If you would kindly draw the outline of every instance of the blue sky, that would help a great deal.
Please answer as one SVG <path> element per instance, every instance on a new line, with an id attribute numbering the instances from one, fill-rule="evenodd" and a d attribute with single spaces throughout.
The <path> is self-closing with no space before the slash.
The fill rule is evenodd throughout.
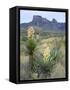
<path id="1" fill-rule="evenodd" d="M 25 10 L 20 10 L 20 23 L 27 23 L 31 21 L 32 21 L 34 15 L 39 15 L 51 21 L 53 18 L 57 20 L 59 22 L 65 22 L 65 12 L 58 12 L 44 11 L 39 11 Z"/>

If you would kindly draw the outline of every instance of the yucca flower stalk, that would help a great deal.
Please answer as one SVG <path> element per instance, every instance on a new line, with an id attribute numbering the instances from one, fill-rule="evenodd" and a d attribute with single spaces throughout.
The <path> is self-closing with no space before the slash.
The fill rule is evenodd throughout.
<path id="1" fill-rule="evenodd" d="M 33 39 L 34 37 L 35 29 L 34 31 L 33 27 L 30 27 L 27 31 L 27 35 L 28 39 Z"/>
<path id="2" fill-rule="evenodd" d="M 47 59 L 50 55 L 50 48 L 48 47 L 46 47 L 45 51 L 44 49 L 43 58 L 44 60 L 48 60 Z"/>
<path id="3" fill-rule="evenodd" d="M 35 29 L 34 31 L 33 27 L 30 27 L 27 31 L 27 44 L 26 45 L 28 52 L 27 52 L 29 56 L 29 65 L 30 73 L 30 77 L 33 77 L 31 76 L 32 74 L 32 70 L 34 57 L 34 52 L 36 47 L 37 41 L 36 43 L 36 38 L 34 37 Z"/>

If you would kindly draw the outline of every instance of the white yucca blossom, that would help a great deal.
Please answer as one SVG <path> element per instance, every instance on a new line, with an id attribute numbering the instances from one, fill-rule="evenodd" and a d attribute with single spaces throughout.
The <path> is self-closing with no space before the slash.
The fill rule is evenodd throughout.
<path id="1" fill-rule="evenodd" d="M 44 51 L 43 55 L 45 60 L 47 60 L 48 56 L 49 58 L 50 52 L 50 48 L 48 46 Z"/>
<path id="2" fill-rule="evenodd" d="M 28 38 L 33 38 L 34 37 L 35 29 L 34 31 L 33 27 L 31 27 L 27 30 Z"/>

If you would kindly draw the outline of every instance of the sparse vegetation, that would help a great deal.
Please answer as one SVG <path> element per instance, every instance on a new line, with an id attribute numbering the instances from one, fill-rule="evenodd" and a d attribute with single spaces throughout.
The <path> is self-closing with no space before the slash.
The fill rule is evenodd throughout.
<path id="1" fill-rule="evenodd" d="M 40 79 L 53 78 L 65 77 L 65 70 L 64 72 L 65 68 L 65 39 L 63 34 L 60 34 L 60 37 L 58 33 L 52 34 L 54 33 L 49 32 L 49 36 L 47 33 L 48 32 L 46 32 L 42 34 L 42 31 L 41 33 L 39 32 L 38 39 L 36 35 L 38 32 L 36 33 L 35 34 L 35 29 L 32 28 L 34 27 L 30 27 L 27 31 L 26 33 L 28 33 L 24 35 L 26 35 L 24 38 L 23 34 L 21 35 L 20 44 L 20 69 L 21 69 L 20 72 L 21 79 L 25 80 Z M 58 76 L 59 74 L 59 77 Z"/>

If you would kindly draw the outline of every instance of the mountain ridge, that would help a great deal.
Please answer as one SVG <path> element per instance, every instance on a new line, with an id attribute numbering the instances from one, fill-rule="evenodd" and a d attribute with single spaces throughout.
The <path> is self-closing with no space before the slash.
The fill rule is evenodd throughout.
<path id="1" fill-rule="evenodd" d="M 65 23 L 63 23 L 57 22 L 57 20 L 53 18 L 52 21 L 48 20 L 49 19 L 43 18 L 43 17 L 38 15 L 34 15 L 32 21 L 28 23 L 24 23 L 20 24 L 20 29 L 22 30 L 26 29 L 30 26 L 31 26 L 35 27 L 33 26 L 39 27 L 43 30 L 47 31 L 48 30 L 55 31 L 53 30 L 57 31 L 61 31 L 64 32 L 65 30 Z"/>

